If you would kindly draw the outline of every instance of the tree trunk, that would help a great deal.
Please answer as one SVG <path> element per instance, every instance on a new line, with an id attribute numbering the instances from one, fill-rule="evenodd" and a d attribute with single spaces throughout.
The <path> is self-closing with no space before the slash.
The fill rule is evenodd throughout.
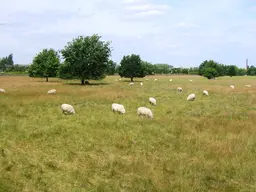
<path id="1" fill-rule="evenodd" d="M 85 79 L 81 79 L 81 84 L 84 85 L 85 83 Z"/>
<path id="2" fill-rule="evenodd" d="M 46 77 L 46 82 L 48 82 L 48 77 Z"/>
<path id="3" fill-rule="evenodd" d="M 133 82 L 133 77 L 131 77 L 131 82 Z"/>

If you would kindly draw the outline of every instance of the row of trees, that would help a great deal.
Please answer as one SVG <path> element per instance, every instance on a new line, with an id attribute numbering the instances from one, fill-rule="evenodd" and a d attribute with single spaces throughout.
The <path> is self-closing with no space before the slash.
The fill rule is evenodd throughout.
<path id="1" fill-rule="evenodd" d="M 173 66 L 166 64 L 152 64 L 141 59 L 139 55 L 134 54 L 123 56 L 119 66 L 110 59 L 112 49 L 110 46 L 110 42 L 101 40 L 101 36 L 95 34 L 87 37 L 80 36 L 67 43 L 67 45 L 62 49 L 57 51 L 53 49 L 44 49 L 34 57 L 32 63 L 28 68 L 29 77 L 45 77 L 47 82 L 49 77 L 57 77 L 65 79 L 80 79 L 82 84 L 86 84 L 90 80 L 95 80 L 102 79 L 107 75 L 112 75 L 117 73 L 122 77 L 131 78 L 131 82 L 136 77 L 145 77 L 146 75 L 163 74 L 198 74 L 206 77 L 209 79 L 226 75 L 232 76 L 241 75 L 256 75 L 256 68 L 252 66 L 246 71 L 245 69 L 240 69 L 233 65 L 229 65 L 229 66 L 221 64 L 212 60 L 205 60 L 199 67 L 189 68 L 174 68 Z M 10 56 L 0 59 L 0 70 L 4 71 L 13 70 L 28 70 L 24 65 L 24 69 L 18 65 L 13 65 L 13 54 L 8 55 Z M 60 60 L 62 55 L 63 61 Z"/>
<path id="2" fill-rule="evenodd" d="M 198 74 L 207 78 L 210 79 L 221 76 L 230 76 L 230 77 L 234 76 L 238 76 L 251 75 L 251 76 L 256 75 L 256 69 L 254 66 L 250 66 L 247 70 L 242 68 L 238 68 L 237 66 L 233 65 L 227 65 L 221 64 L 213 60 L 205 60 L 204 62 L 200 64 Z"/>

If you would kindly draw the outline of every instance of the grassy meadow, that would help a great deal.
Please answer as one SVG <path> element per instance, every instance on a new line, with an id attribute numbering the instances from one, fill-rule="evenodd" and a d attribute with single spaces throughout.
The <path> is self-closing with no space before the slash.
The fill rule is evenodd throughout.
<path id="1" fill-rule="evenodd" d="M 51 192 L 77 192 L 84 191 L 88 192 L 105 191 L 109 192 L 120 191 L 153 191 L 210 192 L 239 191 L 243 192 L 256 191 L 256 77 L 223 77 L 216 80 L 208 80 L 198 76 L 154 76 L 143 78 L 144 86 L 138 85 L 141 79 L 137 78 L 134 86 L 128 86 L 130 79 L 116 80 L 120 78 L 114 75 L 101 81 L 91 81 L 92 85 L 79 86 L 80 81 L 69 81 L 50 78 L 48 83 L 39 78 L 35 79 L 23 76 L 0 76 L 0 88 L 6 89 L 6 93 L 0 93 L 0 192 L 34 192 L 38 191 Z M 151 109 L 154 115 L 154 120 L 138 117 L 136 113 L 139 106 L 145 106 Z M 113 102 L 123 104 L 127 110 L 125 115 L 114 114 L 110 109 Z M 60 107 L 64 102 L 73 105 L 76 111 L 75 115 L 63 115 Z M 192 93 L 196 93 L 196 100 L 191 102 L 186 100 L 187 96 Z M 157 106 L 150 106 L 148 98 L 153 96 L 157 101 Z M 47 91 L 53 88 L 57 90 L 57 95 L 46 95 Z M 209 90 L 209 98 L 201 93 L 204 89 Z M 179 86 L 183 88 L 183 92 L 176 91 Z M 244 84 L 251 84 L 252 88 L 246 88 Z M 232 84 L 236 86 L 234 90 L 228 87 Z M 154 77 L 159 80 L 154 82 Z M 173 81 L 169 82 L 170 77 Z M 192 84 L 189 79 L 193 80 Z"/>

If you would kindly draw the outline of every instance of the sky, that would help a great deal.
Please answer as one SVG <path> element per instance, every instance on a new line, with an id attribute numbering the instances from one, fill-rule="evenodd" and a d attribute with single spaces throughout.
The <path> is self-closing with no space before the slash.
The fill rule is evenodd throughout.
<path id="1" fill-rule="evenodd" d="M 102 40 L 111 41 L 112 52 L 111 59 L 118 63 L 124 55 L 135 54 L 139 54 L 143 60 L 153 63 L 166 63 L 178 67 L 198 67 L 203 61 L 212 59 L 218 62 L 228 65 L 236 65 L 240 67 L 245 67 L 246 57 L 249 61 L 249 65 L 256 65 L 256 0 L 135 0 L 95 0 L 91 1 L 81 0 L 1 0 L 0 13 L 0 57 L 4 57 L 13 52 L 14 62 L 18 64 L 30 64 L 36 54 L 45 48 L 53 48 L 60 51 L 69 41 L 79 36 L 89 36 L 95 34 L 100 34 Z"/>

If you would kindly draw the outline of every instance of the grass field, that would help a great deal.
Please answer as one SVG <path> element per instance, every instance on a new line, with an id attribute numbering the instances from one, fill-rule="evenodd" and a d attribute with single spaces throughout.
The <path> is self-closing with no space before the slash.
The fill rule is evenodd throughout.
<path id="1" fill-rule="evenodd" d="M 128 86 L 128 79 L 115 82 L 120 77 L 109 77 L 92 85 L 83 86 L 77 85 L 78 81 L 64 81 L 57 79 L 49 79 L 48 84 L 42 79 L 33 79 L 28 77 L 0 76 L 0 88 L 4 88 L 7 92 L 0 95 L 0 192 L 21 192 L 34 191 L 61 192 L 128 191 L 146 191 L 217 192 L 256 191 L 256 77 L 225 77 L 214 80 L 208 80 L 198 76 L 157 76 L 158 82 L 152 80 L 157 77 L 149 77 L 142 88 L 137 81 L 134 86 Z M 136 111 L 139 106 L 149 107 L 154 112 L 154 119 L 138 118 Z M 127 113 L 123 115 L 114 114 L 110 109 L 113 102 L 124 104 Z M 76 111 L 75 115 L 65 116 L 61 111 L 60 104 L 67 103 L 73 105 Z M 196 93 L 196 101 L 189 102 L 185 99 L 191 93 Z M 151 96 L 156 98 L 158 106 L 150 106 L 148 100 Z M 47 91 L 53 88 L 57 90 L 57 95 L 46 95 Z M 209 91 L 209 97 L 201 95 L 204 89 Z M 184 89 L 182 93 L 177 91 L 178 85 Z M 229 89 L 231 84 L 235 84 L 235 90 Z M 252 88 L 246 88 L 244 84 L 251 84 Z M 173 78 L 173 82 L 169 82 L 169 78 Z M 193 78 L 193 83 L 188 81 Z"/>

